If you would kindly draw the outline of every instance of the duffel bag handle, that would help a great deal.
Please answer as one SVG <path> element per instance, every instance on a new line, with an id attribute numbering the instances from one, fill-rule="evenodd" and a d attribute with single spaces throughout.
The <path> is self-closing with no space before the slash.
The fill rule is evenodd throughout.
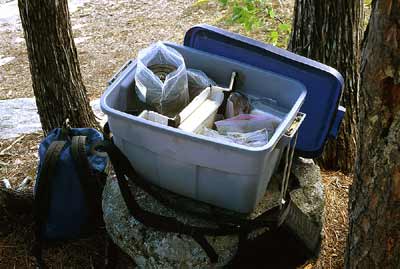
<path id="1" fill-rule="evenodd" d="M 162 197 L 149 189 L 146 182 L 139 176 L 131 165 L 129 161 L 112 141 L 105 140 L 102 144 L 99 144 L 98 152 L 102 150 L 107 153 L 114 168 L 121 194 L 130 214 L 136 219 L 144 225 L 165 232 L 178 233 L 190 236 L 203 248 L 212 263 L 218 262 L 218 255 L 213 248 L 208 242 L 205 237 L 206 235 L 213 236 L 236 235 L 244 235 L 256 229 L 268 226 L 273 229 L 280 223 L 279 219 L 280 215 L 273 214 L 269 217 L 259 218 L 249 221 L 248 225 L 244 225 L 240 226 L 232 225 L 222 228 L 213 228 L 197 227 L 185 224 L 173 218 L 155 214 L 144 209 L 140 206 L 130 191 L 127 179 L 131 181 L 140 188 L 146 192 L 162 204 L 166 204 Z"/>
<path id="2" fill-rule="evenodd" d="M 45 264 L 42 257 L 42 233 L 43 225 L 45 224 L 48 217 L 49 209 L 51 198 L 51 179 L 53 178 L 56 168 L 57 163 L 60 157 L 61 153 L 64 148 L 66 141 L 53 141 L 50 145 L 46 152 L 44 160 L 37 179 L 37 186 L 36 193 L 34 197 L 34 218 L 35 240 L 32 251 L 35 258 L 37 262 L 38 268 L 45 268 Z"/>
<path id="3" fill-rule="evenodd" d="M 87 157 L 86 144 L 87 136 L 73 136 L 70 151 L 71 149 L 71 155 L 74 161 L 77 171 L 78 171 L 80 184 L 89 210 L 89 218 L 90 220 L 87 228 L 91 228 L 90 224 L 94 224 L 99 222 L 99 216 L 101 216 L 101 195 L 102 189 L 101 182 L 99 182 L 95 176 L 92 168 Z"/>

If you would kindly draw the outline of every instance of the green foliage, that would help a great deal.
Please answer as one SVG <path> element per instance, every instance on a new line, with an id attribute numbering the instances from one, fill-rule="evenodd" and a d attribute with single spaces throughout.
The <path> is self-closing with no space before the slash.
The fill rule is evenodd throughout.
<path id="1" fill-rule="evenodd" d="M 267 10 L 269 17 L 274 18 L 275 18 L 275 13 L 274 9 L 270 8 L 267 9 Z"/>
<path id="2" fill-rule="evenodd" d="M 204 4 L 206 4 L 210 1 L 208 0 L 198 0 L 192 5 L 195 6 L 200 6 Z"/>
<path id="3" fill-rule="evenodd" d="M 279 36 L 279 33 L 276 31 L 271 31 L 267 37 L 272 44 L 275 45 L 277 44 Z"/>
<path id="4" fill-rule="evenodd" d="M 364 3 L 365 6 L 371 6 L 372 2 L 372 0 L 365 0 Z M 225 2 L 227 2 L 226 0 Z"/>
<path id="5" fill-rule="evenodd" d="M 278 46 L 285 47 L 287 43 L 291 29 L 290 25 L 283 22 L 279 17 L 279 15 L 268 0 L 217 0 L 221 5 L 229 11 L 227 19 L 226 19 L 228 23 L 236 23 L 242 25 L 247 32 L 250 32 L 260 28 L 266 32 L 265 39 L 268 42 Z"/>
<path id="6" fill-rule="evenodd" d="M 277 28 L 276 30 L 271 32 L 270 35 L 271 36 L 269 40 L 273 45 L 283 46 L 282 45 L 286 46 L 287 42 L 288 43 L 291 30 L 291 26 L 289 24 L 285 23 L 279 23 Z M 280 41 L 279 39 L 280 37 Z"/>
<path id="7" fill-rule="evenodd" d="M 230 22 L 242 24 L 246 31 L 250 31 L 262 25 L 262 22 L 260 14 L 265 8 L 265 0 L 218 0 L 224 7 L 230 8 L 231 16 L 228 20 Z"/>

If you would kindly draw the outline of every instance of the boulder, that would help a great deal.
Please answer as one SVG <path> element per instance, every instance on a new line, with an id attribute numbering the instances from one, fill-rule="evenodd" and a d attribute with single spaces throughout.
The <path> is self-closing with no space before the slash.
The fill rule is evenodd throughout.
<path id="1" fill-rule="evenodd" d="M 41 124 L 36 105 L 35 98 L 14 98 L 16 99 L 0 100 L 0 139 L 10 139 L 15 138 L 23 134 L 27 134 L 41 131 Z M 100 110 L 100 98 L 89 102 L 99 123 L 103 126 L 107 119 L 106 115 Z"/>
<path id="2" fill-rule="evenodd" d="M 107 230 L 114 242 L 135 261 L 139 268 L 204 268 L 210 265 L 208 257 L 199 245 L 190 237 L 178 234 L 161 232 L 144 226 L 130 215 L 121 195 L 117 181 L 113 178 L 108 178 L 103 195 L 103 206 L 104 218 Z M 186 215 L 164 207 L 150 196 L 136 188 L 131 190 L 137 198 L 138 202 L 144 209 L 163 215 L 176 218 L 182 222 L 193 225 L 214 227 L 212 223 Z M 213 238 L 211 237 L 207 238 L 216 251 L 220 256 L 219 261 L 219 265 L 226 264 L 235 254 L 239 239 L 235 236 L 220 236 Z"/>
<path id="3" fill-rule="evenodd" d="M 104 218 L 107 230 L 114 243 L 130 256 L 140 268 L 202 268 L 219 267 L 228 263 L 236 254 L 238 243 L 238 236 L 228 236 L 206 237 L 219 256 L 218 264 L 212 265 L 202 248 L 190 237 L 178 234 L 161 232 L 143 225 L 130 215 L 121 195 L 116 177 L 112 175 L 107 181 L 103 194 L 103 206 Z M 305 211 L 304 216 L 313 220 L 322 220 L 322 215 L 318 216 L 313 214 L 322 214 L 322 210 L 316 209 L 323 205 L 323 192 L 322 185 L 317 184 L 319 170 L 318 166 L 295 161 L 293 169 L 300 182 L 301 188 L 290 193 L 300 209 Z M 253 213 L 247 216 L 214 208 L 206 204 L 183 197 L 161 190 L 165 196 L 175 196 L 176 204 L 185 205 L 186 209 L 198 212 L 207 212 L 211 214 L 226 215 L 237 218 L 254 218 L 269 209 L 278 205 L 280 200 L 280 190 L 279 184 L 281 177 L 277 175 L 271 180 L 266 194 Z M 145 209 L 154 213 L 175 218 L 186 224 L 203 227 L 216 227 L 213 222 L 177 211 L 163 206 L 148 194 L 133 186 L 131 190 L 137 199 L 138 203 Z M 290 227 L 298 225 L 298 219 L 288 218 L 284 225 L 288 226 L 292 231 L 296 232 L 296 228 Z M 262 229 L 252 233 L 249 238 L 254 239 L 266 230 Z M 314 180 L 305 180 L 310 175 L 314 175 Z M 309 199 L 304 197 L 309 194 L 313 197 Z M 309 203 L 319 203 L 319 206 L 312 205 Z M 300 222 L 305 222 L 303 217 Z M 301 190 L 301 194 L 296 193 Z"/>
<path id="4" fill-rule="evenodd" d="M 41 125 L 39 116 L 37 113 L 36 103 L 34 98 L 15 98 L 17 99 L 0 100 L 0 139 L 8 139 L 15 138 L 23 134 L 31 133 L 36 132 L 41 130 Z"/>
<path id="5" fill-rule="evenodd" d="M 322 183 L 322 179 L 320 169 L 318 165 L 316 165 L 312 159 L 298 158 L 294 158 L 292 168 L 292 174 L 298 180 L 300 187 L 294 190 L 290 193 L 292 201 L 298 206 L 300 210 L 310 218 L 317 226 L 322 227 L 323 223 L 323 217 L 325 201 L 324 192 L 324 187 Z"/>
<path id="6" fill-rule="evenodd" d="M 320 248 L 320 244 L 323 236 L 323 220 L 325 200 L 323 184 L 319 166 L 315 164 L 313 160 L 301 158 L 295 158 L 292 167 L 292 175 L 298 182 L 300 187 L 293 190 L 290 193 L 291 202 L 290 211 L 285 219 L 284 225 L 294 234 L 300 239 L 312 255 L 318 256 Z"/>

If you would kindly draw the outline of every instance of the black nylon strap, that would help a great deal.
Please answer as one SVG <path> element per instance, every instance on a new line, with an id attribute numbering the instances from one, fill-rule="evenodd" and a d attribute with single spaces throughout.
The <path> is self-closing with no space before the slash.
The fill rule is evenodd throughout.
<path id="1" fill-rule="evenodd" d="M 103 127 L 103 134 L 104 140 L 109 141 L 111 141 L 111 134 L 110 127 L 108 122 L 106 122 Z"/>
<path id="2" fill-rule="evenodd" d="M 117 177 L 120 190 L 129 211 L 131 215 L 135 217 L 138 221 L 145 225 L 156 229 L 164 232 L 168 232 L 179 233 L 188 235 L 192 236 L 195 240 L 204 250 L 209 257 L 210 261 L 214 263 L 218 261 L 218 255 L 212 247 L 205 238 L 206 237 L 200 235 L 199 231 L 196 232 L 194 228 L 186 225 L 172 218 L 159 215 L 143 210 L 139 205 L 134 198 L 131 193 L 123 172 L 119 168 L 118 164 L 116 168 L 113 164 Z M 118 158 L 113 150 L 119 150 L 112 144 L 110 144 L 112 149 L 108 152 L 112 163 L 117 164 L 117 160 Z"/>
<path id="3" fill-rule="evenodd" d="M 269 226 L 273 227 L 276 226 L 278 217 L 277 214 L 262 215 L 255 219 L 250 221 L 246 224 L 240 226 L 234 225 L 227 225 L 223 228 L 211 228 L 197 227 L 184 224 L 178 221 L 174 218 L 167 217 L 150 212 L 142 209 L 136 201 L 129 188 L 127 179 L 132 181 L 136 185 L 151 195 L 162 204 L 165 202 L 163 198 L 148 187 L 148 183 L 139 177 L 131 165 L 129 161 L 115 145 L 111 142 L 105 141 L 103 144 L 104 149 L 108 154 L 113 165 L 118 181 L 121 193 L 131 215 L 135 217 L 138 221 L 147 226 L 166 232 L 185 234 L 194 238 L 208 255 L 211 262 L 217 262 L 218 256 L 212 247 L 207 241 L 204 236 L 206 235 L 217 236 L 239 234 L 246 234 L 255 229 Z"/>
<path id="4" fill-rule="evenodd" d="M 192 235 L 192 237 L 202 248 L 205 252 L 209 258 L 211 263 L 217 263 L 218 261 L 219 256 L 214 249 L 207 240 L 204 235 L 200 235 L 194 234 L 196 235 Z"/>
<path id="5" fill-rule="evenodd" d="M 46 222 L 48 215 L 49 207 L 51 199 L 51 178 L 53 178 L 56 169 L 56 165 L 62 151 L 66 143 L 65 141 L 53 141 L 46 152 L 44 160 L 37 181 L 37 188 L 36 193 L 34 197 L 34 212 L 35 240 L 34 245 L 32 251 L 33 255 L 36 259 L 39 268 L 45 268 L 45 264 L 42 258 L 42 230 L 43 226 Z"/>
<path id="6" fill-rule="evenodd" d="M 84 194 L 86 203 L 88 207 L 89 212 L 90 224 L 93 224 L 99 221 L 99 212 L 98 212 L 101 208 L 101 191 L 100 182 L 98 182 L 93 172 L 87 157 L 86 148 L 86 136 L 73 136 L 72 139 L 71 150 L 71 154 L 78 172 L 79 176 L 80 184 Z M 88 227 L 82 227 L 87 230 L 91 228 L 89 224 Z"/>

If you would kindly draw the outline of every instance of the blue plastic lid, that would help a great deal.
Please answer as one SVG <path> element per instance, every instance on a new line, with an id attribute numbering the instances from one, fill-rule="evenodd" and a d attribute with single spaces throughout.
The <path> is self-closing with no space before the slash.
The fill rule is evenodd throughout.
<path id="1" fill-rule="evenodd" d="M 339 106 L 343 85 L 343 78 L 338 71 L 330 67 L 320 63 L 279 48 L 236 34 L 208 25 L 198 25 L 188 30 L 185 36 L 184 45 L 190 47 L 203 51 L 232 59 L 280 74 L 302 82 L 307 87 L 307 96 L 300 112 L 306 113 L 306 117 L 300 129 L 296 147 L 297 153 L 301 156 L 311 158 L 319 156 L 322 152 L 326 141 L 328 137 L 336 137 L 345 110 Z"/>

